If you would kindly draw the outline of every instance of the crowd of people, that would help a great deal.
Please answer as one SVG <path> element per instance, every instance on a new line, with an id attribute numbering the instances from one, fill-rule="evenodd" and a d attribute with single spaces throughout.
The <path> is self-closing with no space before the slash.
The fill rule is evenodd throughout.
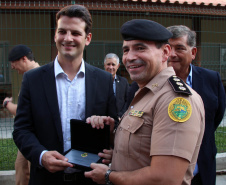
<path id="1" fill-rule="evenodd" d="M 103 60 L 104 71 L 85 62 L 83 58 L 84 49 L 92 42 L 92 18 L 87 8 L 81 5 L 71 5 L 63 8 L 56 13 L 56 28 L 54 38 L 58 52 L 54 61 L 42 66 L 35 62 L 31 49 L 25 45 L 17 45 L 9 52 L 9 59 L 12 68 L 24 75 L 19 95 L 18 105 L 13 103 L 12 97 L 6 97 L 3 102 L 3 106 L 15 116 L 13 138 L 19 150 L 15 164 L 17 185 L 58 185 L 127 184 L 141 185 L 145 184 L 156 185 L 160 184 L 175 185 L 214 185 L 216 181 L 216 149 L 214 133 L 223 118 L 225 109 L 225 91 L 218 72 L 198 67 L 192 64 L 197 54 L 196 39 L 196 32 L 184 25 L 177 25 L 166 27 L 154 21 L 145 19 L 133 19 L 124 23 L 119 31 L 123 39 L 122 48 L 122 62 L 130 76 L 132 82 L 130 86 L 128 80 L 116 73 L 120 66 L 120 61 L 118 55 L 114 53 L 108 53 Z M 101 163 L 90 163 L 91 171 L 84 171 L 73 166 L 64 155 L 71 149 L 71 140 L 70 123 L 71 119 L 83 120 L 92 125 L 93 129 L 102 129 L 106 124 L 110 125 L 111 148 L 107 148 L 97 154 L 103 159 Z"/>

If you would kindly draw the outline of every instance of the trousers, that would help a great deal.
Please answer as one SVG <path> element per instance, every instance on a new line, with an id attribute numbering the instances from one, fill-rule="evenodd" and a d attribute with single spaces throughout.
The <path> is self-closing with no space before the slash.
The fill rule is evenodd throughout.
<path id="1" fill-rule="evenodd" d="M 30 177 L 30 162 L 26 159 L 25 158 L 19 150 L 18 149 L 17 157 L 15 163 L 15 170 L 16 172 L 15 177 L 16 181 L 16 185 L 28 185 Z"/>

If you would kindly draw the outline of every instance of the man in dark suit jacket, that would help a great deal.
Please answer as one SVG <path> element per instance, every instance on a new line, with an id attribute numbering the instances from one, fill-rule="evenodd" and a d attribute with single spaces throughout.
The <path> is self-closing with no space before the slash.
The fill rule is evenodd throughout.
<path id="1" fill-rule="evenodd" d="M 56 16 L 57 24 L 55 35 L 55 40 L 58 51 L 56 59 L 51 63 L 30 71 L 24 74 L 15 121 L 13 136 L 15 142 L 22 154 L 31 162 L 30 185 L 75 184 L 75 185 L 86 184 L 93 184 L 92 180 L 84 178 L 84 173 L 67 167 L 73 167 L 73 165 L 67 162 L 67 158 L 64 157 L 64 153 L 70 148 L 70 119 L 79 119 L 84 120 L 93 115 L 108 116 L 117 119 L 116 111 L 115 98 L 113 94 L 112 77 L 109 73 L 88 64 L 83 61 L 83 51 L 85 46 L 89 45 L 92 36 L 91 32 L 92 21 L 90 13 L 84 6 L 76 5 L 72 5 L 64 8 L 59 11 Z"/>
<path id="2" fill-rule="evenodd" d="M 199 154 L 197 163 L 196 168 L 194 172 L 194 177 L 191 184 L 194 185 L 215 185 L 216 179 L 216 160 L 215 158 L 217 151 L 215 143 L 215 137 L 214 133 L 217 128 L 221 122 L 224 115 L 225 107 L 225 93 L 220 77 L 219 73 L 214 71 L 191 65 L 192 60 L 194 60 L 197 52 L 196 43 L 196 33 L 187 27 L 182 25 L 172 26 L 167 29 L 173 33 L 173 37 L 169 41 L 172 48 L 171 54 L 169 58 L 169 66 L 173 66 L 177 76 L 179 76 L 185 82 L 190 86 L 201 96 L 204 103 L 205 111 L 205 130 L 203 139 Z"/>
<path id="3" fill-rule="evenodd" d="M 138 84 L 136 83 L 138 82 L 133 81 L 130 85 L 128 91 L 127 98 L 128 96 L 126 104 L 126 109 L 128 109 L 130 104 L 132 101 L 134 97 L 136 92 L 139 88 Z"/>
<path id="4" fill-rule="evenodd" d="M 116 99 L 117 114 L 119 118 L 122 116 L 127 109 L 126 104 L 128 92 L 129 85 L 127 79 L 118 75 L 116 75 L 116 73 L 119 67 L 120 67 L 119 58 L 116 54 L 112 53 L 110 53 L 106 55 L 104 61 L 104 65 L 105 71 L 107 71 L 112 74 L 113 82 L 113 88 Z"/>

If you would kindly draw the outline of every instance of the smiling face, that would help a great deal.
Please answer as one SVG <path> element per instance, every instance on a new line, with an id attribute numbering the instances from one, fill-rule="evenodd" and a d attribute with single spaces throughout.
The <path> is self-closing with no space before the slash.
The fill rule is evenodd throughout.
<path id="1" fill-rule="evenodd" d="M 140 87 L 143 87 L 161 71 L 168 66 L 166 62 L 169 55 L 170 50 L 170 46 L 167 44 L 163 45 L 162 47 L 158 49 L 153 41 L 148 41 L 133 40 L 129 41 L 124 41 L 123 46 L 123 63 L 125 66 L 129 74 L 131 79 L 137 82 Z"/>
<path id="2" fill-rule="evenodd" d="M 57 27 L 54 38 L 56 43 L 56 46 L 58 50 L 58 60 L 61 61 L 67 60 L 72 61 L 78 58 L 80 60 L 82 59 L 83 55 L 83 51 L 86 45 L 89 45 L 92 36 L 90 32 L 87 36 L 85 30 L 85 23 L 82 19 L 75 17 L 61 16 L 59 20 L 58 21 Z"/>
<path id="3" fill-rule="evenodd" d="M 104 64 L 105 71 L 107 71 L 112 74 L 113 79 L 114 79 L 117 71 L 120 65 L 121 64 L 117 64 L 117 59 L 115 58 L 107 58 Z"/>
<path id="4" fill-rule="evenodd" d="M 169 43 L 172 49 L 171 52 L 171 54 L 168 61 L 168 65 L 173 67 L 177 75 L 181 73 L 185 73 L 188 74 L 189 72 L 189 68 L 190 64 L 195 58 L 197 52 L 197 48 L 195 47 L 190 47 L 187 43 L 187 37 L 185 34 L 185 36 L 177 38 L 171 39 L 169 39 Z"/>

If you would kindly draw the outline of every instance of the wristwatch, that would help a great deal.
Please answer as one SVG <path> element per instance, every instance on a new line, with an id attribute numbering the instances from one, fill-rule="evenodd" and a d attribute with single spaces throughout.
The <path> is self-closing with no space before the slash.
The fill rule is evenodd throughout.
<path id="1" fill-rule="evenodd" d="M 9 101 L 4 101 L 3 106 L 5 109 Z"/>
<path id="2" fill-rule="evenodd" d="M 106 185 L 113 185 L 113 183 L 109 180 L 109 176 L 112 171 L 113 170 L 108 169 L 105 175 L 105 181 Z"/>

